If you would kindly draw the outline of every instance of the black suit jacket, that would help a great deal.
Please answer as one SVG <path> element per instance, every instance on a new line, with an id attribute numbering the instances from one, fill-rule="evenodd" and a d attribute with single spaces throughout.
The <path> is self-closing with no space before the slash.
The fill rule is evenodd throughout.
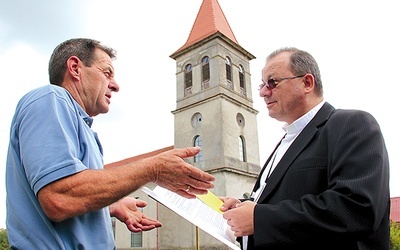
<path id="1" fill-rule="evenodd" d="M 254 226 L 255 232 L 249 239 L 248 249 L 373 249 L 382 250 L 389 249 L 389 219 L 390 205 L 389 182 L 389 165 L 387 152 L 382 134 L 379 126 L 375 119 L 367 112 L 355 110 L 337 110 L 326 102 L 316 115 L 293 142 L 271 175 L 254 211 Z M 258 189 L 260 180 L 255 183 L 254 190 Z"/>

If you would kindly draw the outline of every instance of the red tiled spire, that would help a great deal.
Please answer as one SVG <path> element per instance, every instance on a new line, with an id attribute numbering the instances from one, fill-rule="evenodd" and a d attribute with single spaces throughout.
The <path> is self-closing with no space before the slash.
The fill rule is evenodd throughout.
<path id="1" fill-rule="evenodd" d="M 216 33 L 220 32 L 221 33 L 235 43 L 238 44 L 238 43 L 217 0 L 203 0 L 202 4 L 198 13 L 192 29 L 186 42 L 177 52 L 182 50 L 210 36 Z"/>

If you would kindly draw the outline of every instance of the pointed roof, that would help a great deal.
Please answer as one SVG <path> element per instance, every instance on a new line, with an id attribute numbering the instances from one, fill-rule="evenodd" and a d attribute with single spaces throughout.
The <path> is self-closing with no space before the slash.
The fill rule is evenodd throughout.
<path id="1" fill-rule="evenodd" d="M 222 34 L 233 42 L 239 45 L 221 8 L 217 0 L 203 0 L 202 4 L 198 13 L 191 31 L 187 40 L 185 44 L 174 53 L 175 54 L 180 51 L 195 44 L 200 41 L 217 33 L 221 33 Z"/>

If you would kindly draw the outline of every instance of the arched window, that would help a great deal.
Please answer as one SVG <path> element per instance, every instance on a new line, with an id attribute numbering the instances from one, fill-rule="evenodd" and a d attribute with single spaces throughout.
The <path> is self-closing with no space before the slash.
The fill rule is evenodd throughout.
<path id="1" fill-rule="evenodd" d="M 185 68 L 184 76 L 185 92 L 185 96 L 189 94 L 192 94 L 192 84 L 193 86 L 192 77 L 192 66 L 191 64 L 187 64 Z"/>
<path id="2" fill-rule="evenodd" d="M 244 69 L 242 65 L 239 65 L 239 82 L 240 90 L 241 94 L 246 95 L 245 80 L 245 78 Z"/>
<path id="3" fill-rule="evenodd" d="M 209 57 L 207 56 L 206 56 L 202 58 L 202 88 L 204 89 L 209 87 L 210 73 Z"/>
<path id="4" fill-rule="evenodd" d="M 143 247 L 143 232 L 131 232 L 131 247 L 134 248 L 139 248 Z"/>
<path id="5" fill-rule="evenodd" d="M 139 248 L 143 247 L 143 232 L 131 232 L 131 246 L 132 248 L 141 247 Z M 141 212 L 143 212 L 143 208 L 142 207 L 138 207 L 138 210 Z"/>
<path id="6" fill-rule="evenodd" d="M 202 139 L 200 135 L 196 135 L 198 136 L 195 136 L 194 141 L 194 146 L 198 146 L 201 147 L 202 145 Z M 200 150 L 200 152 L 196 155 L 194 157 L 194 162 L 200 162 L 202 159 L 202 150 Z"/>
<path id="7" fill-rule="evenodd" d="M 229 85 L 229 86 L 233 87 L 232 80 L 232 68 L 231 61 L 229 57 L 226 57 L 225 64 L 226 62 L 226 75 L 227 81 Z"/>
<path id="8" fill-rule="evenodd" d="M 245 143 L 244 138 L 243 136 L 239 136 L 238 142 L 239 148 L 239 160 L 243 162 L 246 162 L 246 156 Z"/>

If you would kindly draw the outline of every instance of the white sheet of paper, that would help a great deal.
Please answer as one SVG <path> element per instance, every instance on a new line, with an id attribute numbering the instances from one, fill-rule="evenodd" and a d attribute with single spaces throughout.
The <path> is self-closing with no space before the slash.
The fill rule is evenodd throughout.
<path id="1" fill-rule="evenodd" d="M 152 198 L 176 213 L 223 243 L 235 250 L 240 250 L 240 247 L 235 244 L 236 240 L 234 235 L 221 213 L 219 213 L 204 203 L 199 198 L 192 199 L 188 199 L 159 186 L 157 186 L 152 190 L 144 186 L 141 190 L 148 194 Z"/>

